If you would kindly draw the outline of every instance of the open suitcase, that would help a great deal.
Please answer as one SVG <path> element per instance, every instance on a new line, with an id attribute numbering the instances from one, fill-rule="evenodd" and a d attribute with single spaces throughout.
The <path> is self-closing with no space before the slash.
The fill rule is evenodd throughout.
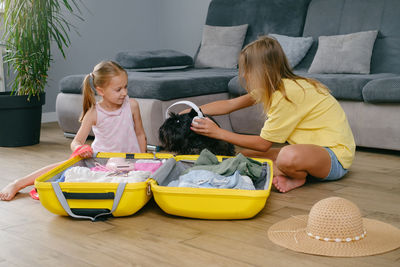
<path id="1" fill-rule="evenodd" d="M 98 153 L 96 157 L 92 159 L 84 159 L 77 157 L 71 159 L 38 178 L 35 182 L 35 186 L 38 192 L 40 201 L 44 207 L 53 213 L 78 218 L 95 220 L 105 216 L 112 216 L 116 217 L 132 215 L 144 206 L 151 199 L 151 192 L 147 182 L 129 183 L 79 183 L 57 182 L 65 169 L 74 166 L 87 166 L 96 162 L 103 163 L 112 157 L 120 157 L 125 158 L 129 161 L 134 162 L 139 159 L 153 159 L 153 154 L 145 153 L 132 154 L 118 153 Z M 170 154 L 157 153 L 157 158 L 162 159 L 174 157 Z"/>
<path id="2" fill-rule="evenodd" d="M 178 179 L 180 173 L 193 165 L 199 155 L 185 155 L 175 156 L 163 153 L 149 154 L 98 153 L 97 157 L 92 159 L 73 158 L 38 178 L 35 183 L 42 205 L 53 213 L 78 218 L 95 220 L 107 216 L 112 216 L 116 217 L 132 215 L 144 206 L 150 199 L 153 193 L 156 202 L 162 210 L 169 214 L 193 218 L 210 219 L 244 219 L 253 217 L 262 210 L 270 193 L 272 182 L 272 161 L 265 159 L 255 159 L 263 164 L 263 182 L 256 186 L 256 190 L 202 188 L 168 187 L 169 182 Z M 122 157 L 133 162 L 139 159 L 159 159 L 164 161 L 163 165 L 144 182 L 132 183 L 79 183 L 57 182 L 64 170 L 72 166 L 87 166 L 92 161 L 103 163 L 110 157 Z M 220 162 L 228 157 L 217 156 Z"/>
<path id="3" fill-rule="evenodd" d="M 178 179 L 179 174 L 184 170 L 192 166 L 199 155 L 181 155 L 168 159 L 166 162 L 150 179 L 151 188 L 156 202 L 161 209 L 168 214 L 192 218 L 211 219 L 244 219 L 253 217 L 263 209 L 270 192 L 272 184 L 272 162 L 267 159 L 255 159 L 264 165 L 263 170 L 265 171 L 262 175 L 264 178 L 261 184 L 257 185 L 255 190 L 229 189 L 203 188 L 175 187 L 170 187 L 166 186 L 172 181 Z M 216 156 L 220 162 L 228 157 Z"/>

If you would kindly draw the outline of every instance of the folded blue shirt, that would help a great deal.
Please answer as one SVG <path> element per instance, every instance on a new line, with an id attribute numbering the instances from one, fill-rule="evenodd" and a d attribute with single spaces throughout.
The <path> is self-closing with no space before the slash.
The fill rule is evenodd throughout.
<path id="1" fill-rule="evenodd" d="M 249 177 L 240 175 L 239 171 L 236 171 L 233 175 L 229 176 L 223 176 L 210 171 L 204 170 L 192 170 L 187 173 L 180 176 L 178 180 L 175 180 L 169 183 L 168 186 L 173 187 L 184 187 L 201 188 L 238 189 L 251 190 L 255 190 L 255 188 L 252 181 Z"/>

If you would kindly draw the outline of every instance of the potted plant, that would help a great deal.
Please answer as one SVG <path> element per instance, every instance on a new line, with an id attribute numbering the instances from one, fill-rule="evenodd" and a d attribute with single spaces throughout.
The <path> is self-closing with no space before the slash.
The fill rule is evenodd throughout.
<path id="1" fill-rule="evenodd" d="M 11 95 L 9 91 L 0 93 L 0 146 L 18 146 L 31 145 L 39 143 L 42 111 L 42 106 L 45 102 L 45 94 L 44 90 L 47 80 L 51 57 L 51 45 L 54 41 L 65 58 L 64 48 L 69 46 L 70 42 L 68 34 L 72 25 L 64 18 L 67 13 L 81 18 L 74 13 L 74 8 L 80 12 L 76 0 L 4 0 L 4 30 L 3 39 L 6 50 L 4 57 L 4 62 L 8 63 L 8 73 L 13 70 Z"/>

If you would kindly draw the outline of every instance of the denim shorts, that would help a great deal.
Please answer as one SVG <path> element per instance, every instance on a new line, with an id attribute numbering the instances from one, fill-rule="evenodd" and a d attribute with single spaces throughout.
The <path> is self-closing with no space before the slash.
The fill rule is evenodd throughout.
<path id="1" fill-rule="evenodd" d="M 325 147 L 329 154 L 331 159 L 331 168 L 329 173 L 327 177 L 322 180 L 327 181 L 332 181 L 341 179 L 348 171 L 348 169 L 344 169 L 340 162 L 338 160 L 336 156 L 333 151 L 329 148 Z"/>

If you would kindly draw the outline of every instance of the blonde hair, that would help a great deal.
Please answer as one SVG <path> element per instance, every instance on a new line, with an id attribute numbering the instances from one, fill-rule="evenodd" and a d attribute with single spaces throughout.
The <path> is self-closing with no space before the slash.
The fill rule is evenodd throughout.
<path id="1" fill-rule="evenodd" d="M 110 80 L 114 77 L 122 74 L 123 73 L 127 74 L 126 70 L 124 69 L 118 64 L 112 61 L 102 61 L 96 65 L 91 73 L 85 76 L 82 86 L 83 96 L 83 111 L 80 117 L 79 121 L 81 122 L 87 112 L 91 107 L 95 105 L 96 101 L 95 96 L 95 87 L 103 87 L 107 86 Z"/>
<path id="2" fill-rule="evenodd" d="M 294 74 L 291 68 L 280 44 L 273 38 L 266 36 L 260 36 L 257 40 L 250 43 L 243 48 L 239 57 L 239 74 L 240 82 L 250 95 L 255 99 L 257 103 L 262 103 L 264 108 L 264 112 L 267 113 L 271 105 L 272 99 L 272 94 L 276 91 L 280 91 L 285 99 L 292 102 L 287 96 L 282 79 L 291 79 L 304 89 L 296 80 L 300 79 L 305 80 L 315 87 L 316 90 L 320 93 L 325 93 L 329 92 L 329 89 L 318 81 L 300 76 Z"/>

